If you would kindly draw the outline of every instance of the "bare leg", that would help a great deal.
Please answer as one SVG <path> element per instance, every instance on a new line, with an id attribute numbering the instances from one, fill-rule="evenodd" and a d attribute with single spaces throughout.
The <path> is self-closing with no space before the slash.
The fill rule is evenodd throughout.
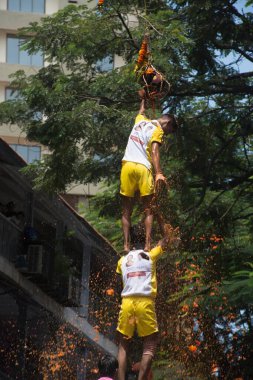
<path id="1" fill-rule="evenodd" d="M 129 342 L 128 339 L 121 334 L 120 333 L 120 338 L 118 356 L 118 361 L 119 365 L 118 372 L 118 380 L 125 380 L 125 376 L 127 364 L 127 355 Z"/>
<path id="2" fill-rule="evenodd" d="M 122 224 L 124 240 L 124 250 L 128 252 L 130 249 L 130 236 L 131 218 L 133 208 L 134 200 L 134 199 L 129 197 L 123 196 L 122 197 Z"/>
<path id="3" fill-rule="evenodd" d="M 148 354 L 144 354 L 146 355 L 143 355 L 141 361 L 139 374 L 138 376 L 138 380 L 144 380 L 148 379 L 148 375 L 151 368 L 152 360 L 153 360 L 153 356 Z"/>
<path id="4" fill-rule="evenodd" d="M 153 212 L 151 206 L 151 200 L 152 202 L 153 195 L 148 195 L 150 196 L 146 196 L 142 197 L 143 206 L 145 215 L 144 223 L 145 227 L 145 232 L 146 236 L 145 241 L 145 245 L 144 250 L 149 251 L 150 251 L 151 247 L 151 235 L 153 220 Z"/>
<path id="5" fill-rule="evenodd" d="M 158 333 L 154 333 L 150 335 L 145 337 L 144 336 L 143 349 L 143 353 L 140 365 L 140 369 L 139 373 L 138 380 L 147 380 L 150 371 L 153 358 L 155 354 L 156 348 L 158 341 Z"/>

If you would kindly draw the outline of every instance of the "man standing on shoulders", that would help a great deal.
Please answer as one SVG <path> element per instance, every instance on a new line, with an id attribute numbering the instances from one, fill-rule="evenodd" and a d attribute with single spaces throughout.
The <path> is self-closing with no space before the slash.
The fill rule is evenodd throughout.
<path id="1" fill-rule="evenodd" d="M 161 169 L 160 162 L 160 148 L 164 135 L 176 132 L 177 128 L 177 122 L 174 116 L 170 114 L 163 114 L 156 120 L 150 120 L 145 116 L 146 98 L 145 89 L 139 91 L 141 102 L 139 112 L 135 120 L 135 124 L 130 134 L 124 156 L 122 160 L 121 181 L 120 193 L 122 196 L 122 224 L 124 239 L 124 249 L 127 253 L 130 249 L 130 237 L 131 217 L 133 209 L 135 192 L 139 190 L 145 214 L 144 224 L 146 236 L 144 250 L 149 251 L 151 247 L 151 234 L 153 219 L 153 213 L 151 207 L 151 202 L 154 192 L 154 182 L 152 170 L 153 165 L 155 177 L 155 181 L 160 180 L 166 181 Z"/>

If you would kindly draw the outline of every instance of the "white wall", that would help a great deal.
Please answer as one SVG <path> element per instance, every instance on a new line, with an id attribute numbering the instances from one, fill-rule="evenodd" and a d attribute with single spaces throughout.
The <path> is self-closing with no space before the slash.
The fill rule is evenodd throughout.
<path id="1" fill-rule="evenodd" d="M 124 66 L 126 63 L 124 59 L 122 59 L 124 58 L 118 55 L 114 55 L 114 68 L 116 68 Z"/>
<path id="2" fill-rule="evenodd" d="M 0 31 L 0 62 L 4 63 L 5 61 L 6 63 L 6 32 L 2 31 Z"/>
<path id="3" fill-rule="evenodd" d="M 45 11 L 45 13 L 50 15 L 58 11 L 60 6 L 59 3 L 60 0 L 46 0 Z"/>
<path id="4" fill-rule="evenodd" d="M 0 102 L 4 101 L 5 99 L 5 85 L 2 83 L 0 83 Z M 0 128 L 1 130 L 1 125 Z"/>
<path id="5" fill-rule="evenodd" d="M 0 10 L 6 10 L 7 8 L 7 0 L 0 0 Z"/>
<path id="6" fill-rule="evenodd" d="M 23 143 L 23 141 L 21 142 L 20 141 L 21 136 L 24 140 L 26 136 L 24 132 L 21 132 L 20 128 L 15 124 L 10 125 L 5 124 L 1 124 L 0 127 L 0 136 L 9 137 L 14 137 L 15 139 L 15 141 L 10 141 L 17 144 L 19 143 Z"/>
<path id="7" fill-rule="evenodd" d="M 46 0 L 46 14 L 48 14 L 50 15 L 56 12 L 60 9 L 68 5 L 70 5 L 68 2 L 68 0 Z M 78 0 L 76 4 L 77 5 L 81 5 L 85 4 L 90 8 L 92 8 L 96 6 L 97 2 L 97 0 L 92 0 L 94 1 L 89 2 L 86 0 Z"/>

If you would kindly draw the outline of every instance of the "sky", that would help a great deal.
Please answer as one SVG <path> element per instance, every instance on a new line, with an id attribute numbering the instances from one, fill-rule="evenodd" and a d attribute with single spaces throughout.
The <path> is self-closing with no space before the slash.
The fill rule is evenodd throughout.
<path id="1" fill-rule="evenodd" d="M 247 60 L 248 59 L 243 59 L 237 67 L 235 64 L 235 68 L 239 69 L 239 70 L 241 73 L 251 71 L 253 71 L 253 63 Z M 234 4 L 240 13 L 242 12 L 246 13 L 253 12 L 253 6 L 251 5 L 246 7 L 245 5 L 247 2 L 247 0 L 239 0 Z M 228 63 L 235 59 L 235 56 L 234 56 L 231 54 L 225 58 L 223 58 L 224 63 Z"/>

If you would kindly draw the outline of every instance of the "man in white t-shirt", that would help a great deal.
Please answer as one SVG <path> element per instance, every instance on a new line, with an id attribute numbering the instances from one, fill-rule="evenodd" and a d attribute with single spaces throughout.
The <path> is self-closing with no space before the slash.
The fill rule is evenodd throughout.
<path id="1" fill-rule="evenodd" d="M 154 182 L 152 168 L 153 166 L 155 177 L 155 181 L 160 180 L 166 181 L 160 166 L 160 147 L 163 140 L 163 136 L 170 133 L 174 133 L 177 129 L 177 122 L 174 116 L 170 114 L 164 114 L 156 120 L 150 120 L 145 115 L 145 107 L 146 99 L 144 90 L 140 90 L 139 94 L 141 98 L 141 103 L 138 115 L 136 117 L 134 126 L 130 134 L 124 156 L 122 160 L 121 181 L 120 193 L 122 196 L 122 224 L 124 239 L 124 249 L 127 253 L 130 249 L 130 239 L 129 235 L 131 223 L 131 217 L 134 203 L 133 202 L 135 192 L 139 190 L 142 201 L 145 214 L 144 222 L 146 237 L 144 250 L 150 251 L 151 246 L 151 234 L 153 219 L 153 214 L 151 208 L 151 202 L 154 192 Z"/>
<path id="2" fill-rule="evenodd" d="M 167 236 L 158 242 L 156 247 L 147 252 L 142 249 L 133 249 L 126 255 L 120 258 L 118 262 L 116 272 L 121 275 L 123 283 L 122 298 L 122 302 L 118 321 L 117 330 L 119 333 L 119 344 L 118 361 L 119 365 L 118 374 L 118 380 L 125 380 L 129 340 L 134 334 L 136 329 L 139 336 L 143 338 L 143 351 L 138 380 L 146 380 L 151 367 L 152 360 L 155 353 L 158 337 L 158 328 L 155 309 L 155 300 L 157 292 L 156 265 L 157 260 L 163 253 L 165 248 L 169 241 L 172 230 L 167 230 Z M 136 244 L 140 240 L 137 237 Z"/>

